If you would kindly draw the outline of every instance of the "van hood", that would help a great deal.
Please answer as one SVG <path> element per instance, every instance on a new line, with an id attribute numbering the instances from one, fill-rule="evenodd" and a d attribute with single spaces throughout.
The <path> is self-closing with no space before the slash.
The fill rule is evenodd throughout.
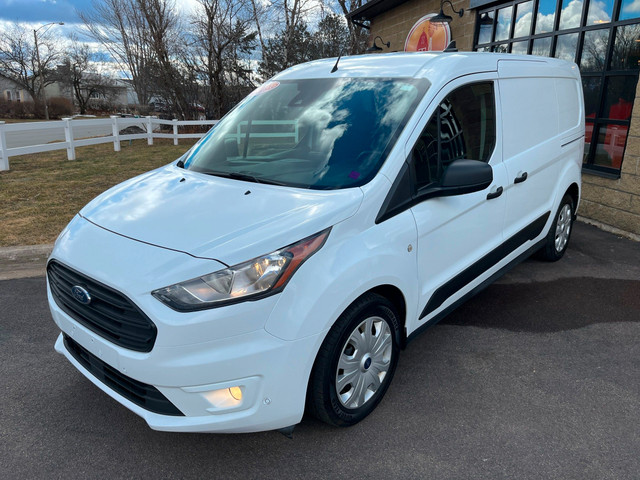
<path id="1" fill-rule="evenodd" d="M 286 246 L 335 224 L 355 214 L 363 198 L 363 193 L 359 188 L 325 191 L 311 190 L 254 183 L 212 176 L 186 170 L 170 165 L 134 178 L 114 187 L 97 197 L 81 210 L 80 215 L 100 227 L 135 240 L 186 253 L 196 257 L 214 259 L 230 266 Z"/>

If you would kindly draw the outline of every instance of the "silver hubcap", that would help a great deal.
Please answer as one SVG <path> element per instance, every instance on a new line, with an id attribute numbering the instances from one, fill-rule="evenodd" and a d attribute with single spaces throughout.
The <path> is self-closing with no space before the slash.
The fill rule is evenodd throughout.
<path id="1" fill-rule="evenodd" d="M 369 317 L 355 328 L 341 350 L 336 375 L 336 390 L 341 404 L 347 408 L 359 408 L 372 398 L 383 382 L 389 369 L 392 352 L 392 338 L 389 326 L 381 317 Z"/>
<path id="2" fill-rule="evenodd" d="M 569 205 L 565 204 L 562 208 L 558 217 L 556 226 L 555 235 L 555 246 L 556 252 L 560 253 L 564 248 L 568 240 L 571 228 L 571 209 Z"/>

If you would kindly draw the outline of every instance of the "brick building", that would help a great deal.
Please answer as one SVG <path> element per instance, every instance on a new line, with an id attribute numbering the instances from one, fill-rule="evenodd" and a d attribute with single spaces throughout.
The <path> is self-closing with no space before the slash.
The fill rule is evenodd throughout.
<path id="1" fill-rule="evenodd" d="M 586 127 L 582 201 L 579 213 L 584 219 L 615 231 L 620 230 L 633 238 L 640 239 L 640 91 L 638 83 L 640 68 L 640 0 L 521 0 L 501 1 L 479 0 L 453 0 L 452 5 L 446 0 L 443 6 L 444 13 L 454 17 L 449 27 L 452 38 L 460 51 L 491 51 L 550 56 L 575 61 L 580 67 L 585 98 Z M 426 15 L 440 12 L 441 0 L 372 0 L 347 15 L 349 20 L 369 27 L 372 40 L 379 36 L 391 47 L 382 46 L 384 52 L 403 51 L 408 36 L 417 21 Z M 462 18 L 452 12 L 456 10 L 465 9 Z"/>

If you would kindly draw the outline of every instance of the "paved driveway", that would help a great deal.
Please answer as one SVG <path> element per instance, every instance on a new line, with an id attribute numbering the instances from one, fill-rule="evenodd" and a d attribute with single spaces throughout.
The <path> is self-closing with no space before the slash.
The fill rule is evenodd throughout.
<path id="1" fill-rule="evenodd" d="M 57 332 L 46 307 L 44 278 L 0 281 L 0 478 L 306 478 L 453 478 L 514 478 L 637 479 L 640 471 L 640 246 L 582 224 L 577 224 L 568 255 L 557 265 L 530 260 L 454 312 L 446 320 L 417 338 L 403 353 L 392 386 L 375 413 L 351 429 L 334 429 L 307 417 L 296 429 L 292 441 L 275 432 L 238 435 L 171 434 L 151 431 L 143 421 L 97 389 L 52 349 Z"/>

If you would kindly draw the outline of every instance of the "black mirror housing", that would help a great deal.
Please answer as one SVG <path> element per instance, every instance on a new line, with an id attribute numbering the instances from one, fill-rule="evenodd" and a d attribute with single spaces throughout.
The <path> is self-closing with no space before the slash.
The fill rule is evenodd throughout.
<path id="1" fill-rule="evenodd" d="M 452 162 L 444 172 L 440 186 L 441 190 L 438 196 L 450 196 L 471 193 L 483 190 L 490 186 L 493 180 L 493 171 L 490 165 L 482 161 L 461 159 Z"/>

